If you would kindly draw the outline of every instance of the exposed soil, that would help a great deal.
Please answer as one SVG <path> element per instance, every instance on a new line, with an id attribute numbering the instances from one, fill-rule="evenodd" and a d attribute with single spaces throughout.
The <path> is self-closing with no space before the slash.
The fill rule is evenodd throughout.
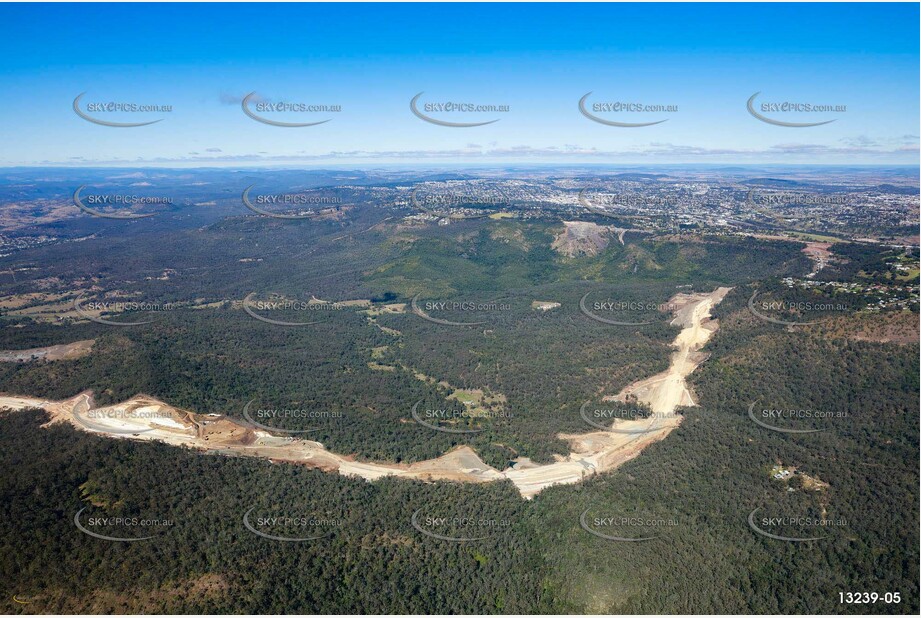
<path id="1" fill-rule="evenodd" d="M 919 340 L 919 314 L 906 311 L 868 312 L 861 312 L 828 320 L 817 327 L 832 337 L 840 337 L 854 340 L 901 345 L 917 344 Z"/>
<path id="2" fill-rule="evenodd" d="M 556 251 L 569 257 L 584 256 L 594 256 L 607 247 L 612 232 L 609 228 L 590 222 L 563 222 L 564 228 L 555 238 L 551 246 Z"/>
<path id="3" fill-rule="evenodd" d="M 717 329 L 719 324 L 710 318 L 710 309 L 724 298 L 730 288 L 720 288 L 710 294 L 679 294 L 670 301 L 676 308 L 673 324 L 683 327 L 673 344 L 676 349 L 669 370 L 628 386 L 613 399 L 626 402 L 634 400 L 648 404 L 654 413 L 650 418 L 614 421 L 610 431 L 599 430 L 583 434 L 561 434 L 560 438 L 568 441 L 574 451 L 551 464 L 537 465 L 522 457 L 510 468 L 500 471 L 485 464 L 471 447 L 460 446 L 435 459 L 409 464 L 357 461 L 353 456 L 331 453 L 319 442 L 286 436 L 276 436 L 221 415 L 202 415 L 179 409 L 145 395 L 139 395 L 119 404 L 95 408 L 92 392 L 84 392 L 68 400 L 57 402 L 25 397 L 0 396 L 0 409 L 42 408 L 52 416 L 48 424 L 69 423 L 79 429 L 116 438 L 140 440 L 158 440 L 171 445 L 182 445 L 222 454 L 261 457 L 275 461 L 297 463 L 327 471 L 374 480 L 388 475 L 425 480 L 448 480 L 466 482 L 486 482 L 507 478 L 515 484 L 524 497 L 529 499 L 550 485 L 575 483 L 593 474 L 613 469 L 635 457 L 647 446 L 666 437 L 681 421 L 676 408 L 696 405 L 684 379 L 706 358 L 699 351 Z"/>
<path id="4" fill-rule="evenodd" d="M 21 350 L 8 350 L 0 351 L 0 362 L 28 362 L 40 360 L 50 361 L 71 360 L 85 356 L 90 353 L 95 340 L 83 340 L 65 344 Z"/>

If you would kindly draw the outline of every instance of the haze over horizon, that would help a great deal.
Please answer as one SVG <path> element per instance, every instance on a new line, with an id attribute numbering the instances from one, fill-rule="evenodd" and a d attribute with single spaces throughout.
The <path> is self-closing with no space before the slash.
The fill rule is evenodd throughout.
<path id="1" fill-rule="evenodd" d="M 918 165 L 919 157 L 918 5 L 847 5 L 830 12 L 818 5 L 671 5 L 667 12 L 643 5 L 513 5 L 365 6 L 359 13 L 346 6 L 85 5 L 56 7 L 36 20 L 36 7 L 8 5 L 1 9 L 9 32 L 0 44 L 6 76 L 0 90 L 2 166 L 153 167 L 424 166 L 605 165 Z M 125 113 L 86 110 L 108 102 L 169 107 L 169 111 Z M 160 122 L 132 128 L 101 126 L 74 114 L 74 99 L 85 92 L 79 107 L 94 119 L 118 122 Z M 253 112 L 279 122 L 326 123 L 295 128 L 275 126 L 247 117 L 240 105 L 249 93 Z M 323 112 L 256 112 L 259 104 L 326 105 Z M 496 107 L 501 111 L 442 114 L 436 106 L 448 102 Z M 770 106 L 784 103 L 828 105 L 839 111 L 788 113 Z M 615 112 L 603 107 L 616 102 L 659 107 L 667 111 Z M 414 115 L 409 101 L 421 93 L 417 109 L 435 121 L 486 124 L 464 127 L 442 126 Z M 780 123 L 830 123 L 796 128 L 757 119 L 745 106 L 759 92 L 753 110 Z M 584 110 L 602 121 L 649 126 L 610 126 L 585 116 L 578 104 L 589 93 Z M 131 37 L 122 41 L 117 32 L 132 23 Z"/>

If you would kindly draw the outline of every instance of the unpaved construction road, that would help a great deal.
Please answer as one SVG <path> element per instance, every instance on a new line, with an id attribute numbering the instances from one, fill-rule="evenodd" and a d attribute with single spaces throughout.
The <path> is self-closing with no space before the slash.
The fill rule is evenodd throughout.
<path id="1" fill-rule="evenodd" d="M 49 412 L 51 419 L 48 424 L 69 423 L 79 429 L 115 438 L 160 441 L 218 453 L 259 457 L 281 462 L 301 463 L 327 471 L 374 480 L 388 475 L 421 480 L 445 480 L 465 482 L 488 482 L 507 478 L 513 482 L 524 497 L 531 498 L 550 485 L 576 483 L 591 475 L 613 469 L 635 457 L 647 446 L 666 437 L 680 422 L 681 416 L 675 413 L 678 406 L 696 406 L 684 380 L 706 357 L 699 352 L 719 326 L 717 321 L 710 319 L 710 309 L 725 297 L 730 288 L 719 288 L 710 294 L 678 294 L 669 302 L 677 308 L 672 324 L 683 327 L 673 344 L 675 348 L 668 371 L 630 385 L 616 396 L 606 399 L 621 402 L 638 401 L 649 405 L 654 415 L 644 419 L 614 421 L 603 429 L 583 434 L 560 434 L 560 438 L 569 442 L 573 452 L 553 463 L 539 466 L 522 457 L 510 468 L 500 471 L 485 464 L 471 447 L 461 446 L 435 459 L 409 464 L 359 462 L 353 457 L 330 452 L 321 443 L 294 437 L 280 437 L 220 415 L 202 415 L 178 409 L 143 394 L 113 406 L 95 407 L 91 391 L 63 401 L 49 401 L 30 397 L 0 396 L 0 409 L 40 408 Z"/>
<path id="2" fill-rule="evenodd" d="M 95 340 L 82 340 L 73 343 L 21 350 L 0 350 L 0 362 L 30 362 L 38 360 L 52 361 L 61 360 L 71 360 L 85 356 L 90 353 Z"/>

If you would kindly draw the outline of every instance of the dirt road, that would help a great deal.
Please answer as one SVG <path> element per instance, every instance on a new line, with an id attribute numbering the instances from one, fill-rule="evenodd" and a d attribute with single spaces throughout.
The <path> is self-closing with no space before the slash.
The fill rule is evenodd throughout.
<path id="1" fill-rule="evenodd" d="M 90 353 L 95 340 L 84 340 L 66 344 L 56 345 L 38 348 L 33 348 L 22 350 L 0 350 L 0 362 L 30 362 L 38 360 L 52 361 L 61 360 L 71 360 L 85 356 Z"/>
<path id="2" fill-rule="evenodd" d="M 275 461 L 299 463 L 327 471 L 374 480 L 388 475 L 423 480 L 447 480 L 465 482 L 486 482 L 510 479 L 525 498 L 531 498 L 550 485 L 577 483 L 591 475 L 614 469 L 640 454 L 646 446 L 664 438 L 680 423 L 681 417 L 675 413 L 678 407 L 696 405 L 684 379 L 706 358 L 699 351 L 718 328 L 718 323 L 710 318 L 710 309 L 724 298 L 730 288 L 720 288 L 709 294 L 678 294 L 670 301 L 676 308 L 672 325 L 683 327 L 673 343 L 675 348 L 668 371 L 630 385 L 610 400 L 624 402 L 635 400 L 648 404 L 654 414 L 649 418 L 617 421 L 585 434 L 560 434 L 560 438 L 569 442 L 573 451 L 552 464 L 537 465 L 524 458 L 517 460 L 514 466 L 500 471 L 485 464 L 471 447 L 461 446 L 435 459 L 409 464 L 358 462 L 352 457 L 330 452 L 319 442 L 276 435 L 248 427 L 228 417 L 217 415 L 202 415 L 175 408 L 153 398 L 141 394 L 113 406 L 95 407 L 91 392 L 85 392 L 67 400 L 56 402 L 34 398 L 0 395 L 0 409 L 42 408 L 51 414 L 50 424 L 66 422 L 82 430 L 115 438 L 160 441 L 218 453 L 259 457 Z"/>

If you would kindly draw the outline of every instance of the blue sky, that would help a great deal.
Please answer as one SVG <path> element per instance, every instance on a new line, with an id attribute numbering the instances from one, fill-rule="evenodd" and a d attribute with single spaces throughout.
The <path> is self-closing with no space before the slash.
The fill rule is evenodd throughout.
<path id="1" fill-rule="evenodd" d="M 331 164 L 655 163 L 917 163 L 919 158 L 919 6 L 915 4 L 533 4 L 363 4 L 0 5 L 4 34 L 1 40 L 0 165 L 156 165 L 175 166 Z M 89 114 L 119 123 L 163 119 L 146 127 L 112 128 L 82 120 L 72 111 L 73 98 L 85 91 L 82 103 L 111 101 L 172 106 L 170 113 Z M 263 113 L 262 117 L 289 122 L 332 121 L 313 127 L 283 128 L 256 122 L 243 113 L 239 100 L 254 91 L 258 100 L 342 106 L 336 113 Z M 454 122 L 499 121 L 486 126 L 455 128 L 426 122 L 411 114 L 409 99 L 424 90 L 420 105 L 445 101 L 508 106 L 508 113 L 429 113 L 429 117 Z M 846 106 L 846 111 L 800 113 L 764 111 L 765 116 L 788 122 L 835 121 L 802 129 L 758 121 L 745 109 L 748 98 L 760 90 L 756 104 L 788 102 Z M 591 121 L 579 112 L 578 100 L 590 91 L 589 103 L 624 102 L 678 107 L 675 112 L 596 112 L 596 116 L 616 122 L 668 121 L 649 127 L 613 127 Z"/>

